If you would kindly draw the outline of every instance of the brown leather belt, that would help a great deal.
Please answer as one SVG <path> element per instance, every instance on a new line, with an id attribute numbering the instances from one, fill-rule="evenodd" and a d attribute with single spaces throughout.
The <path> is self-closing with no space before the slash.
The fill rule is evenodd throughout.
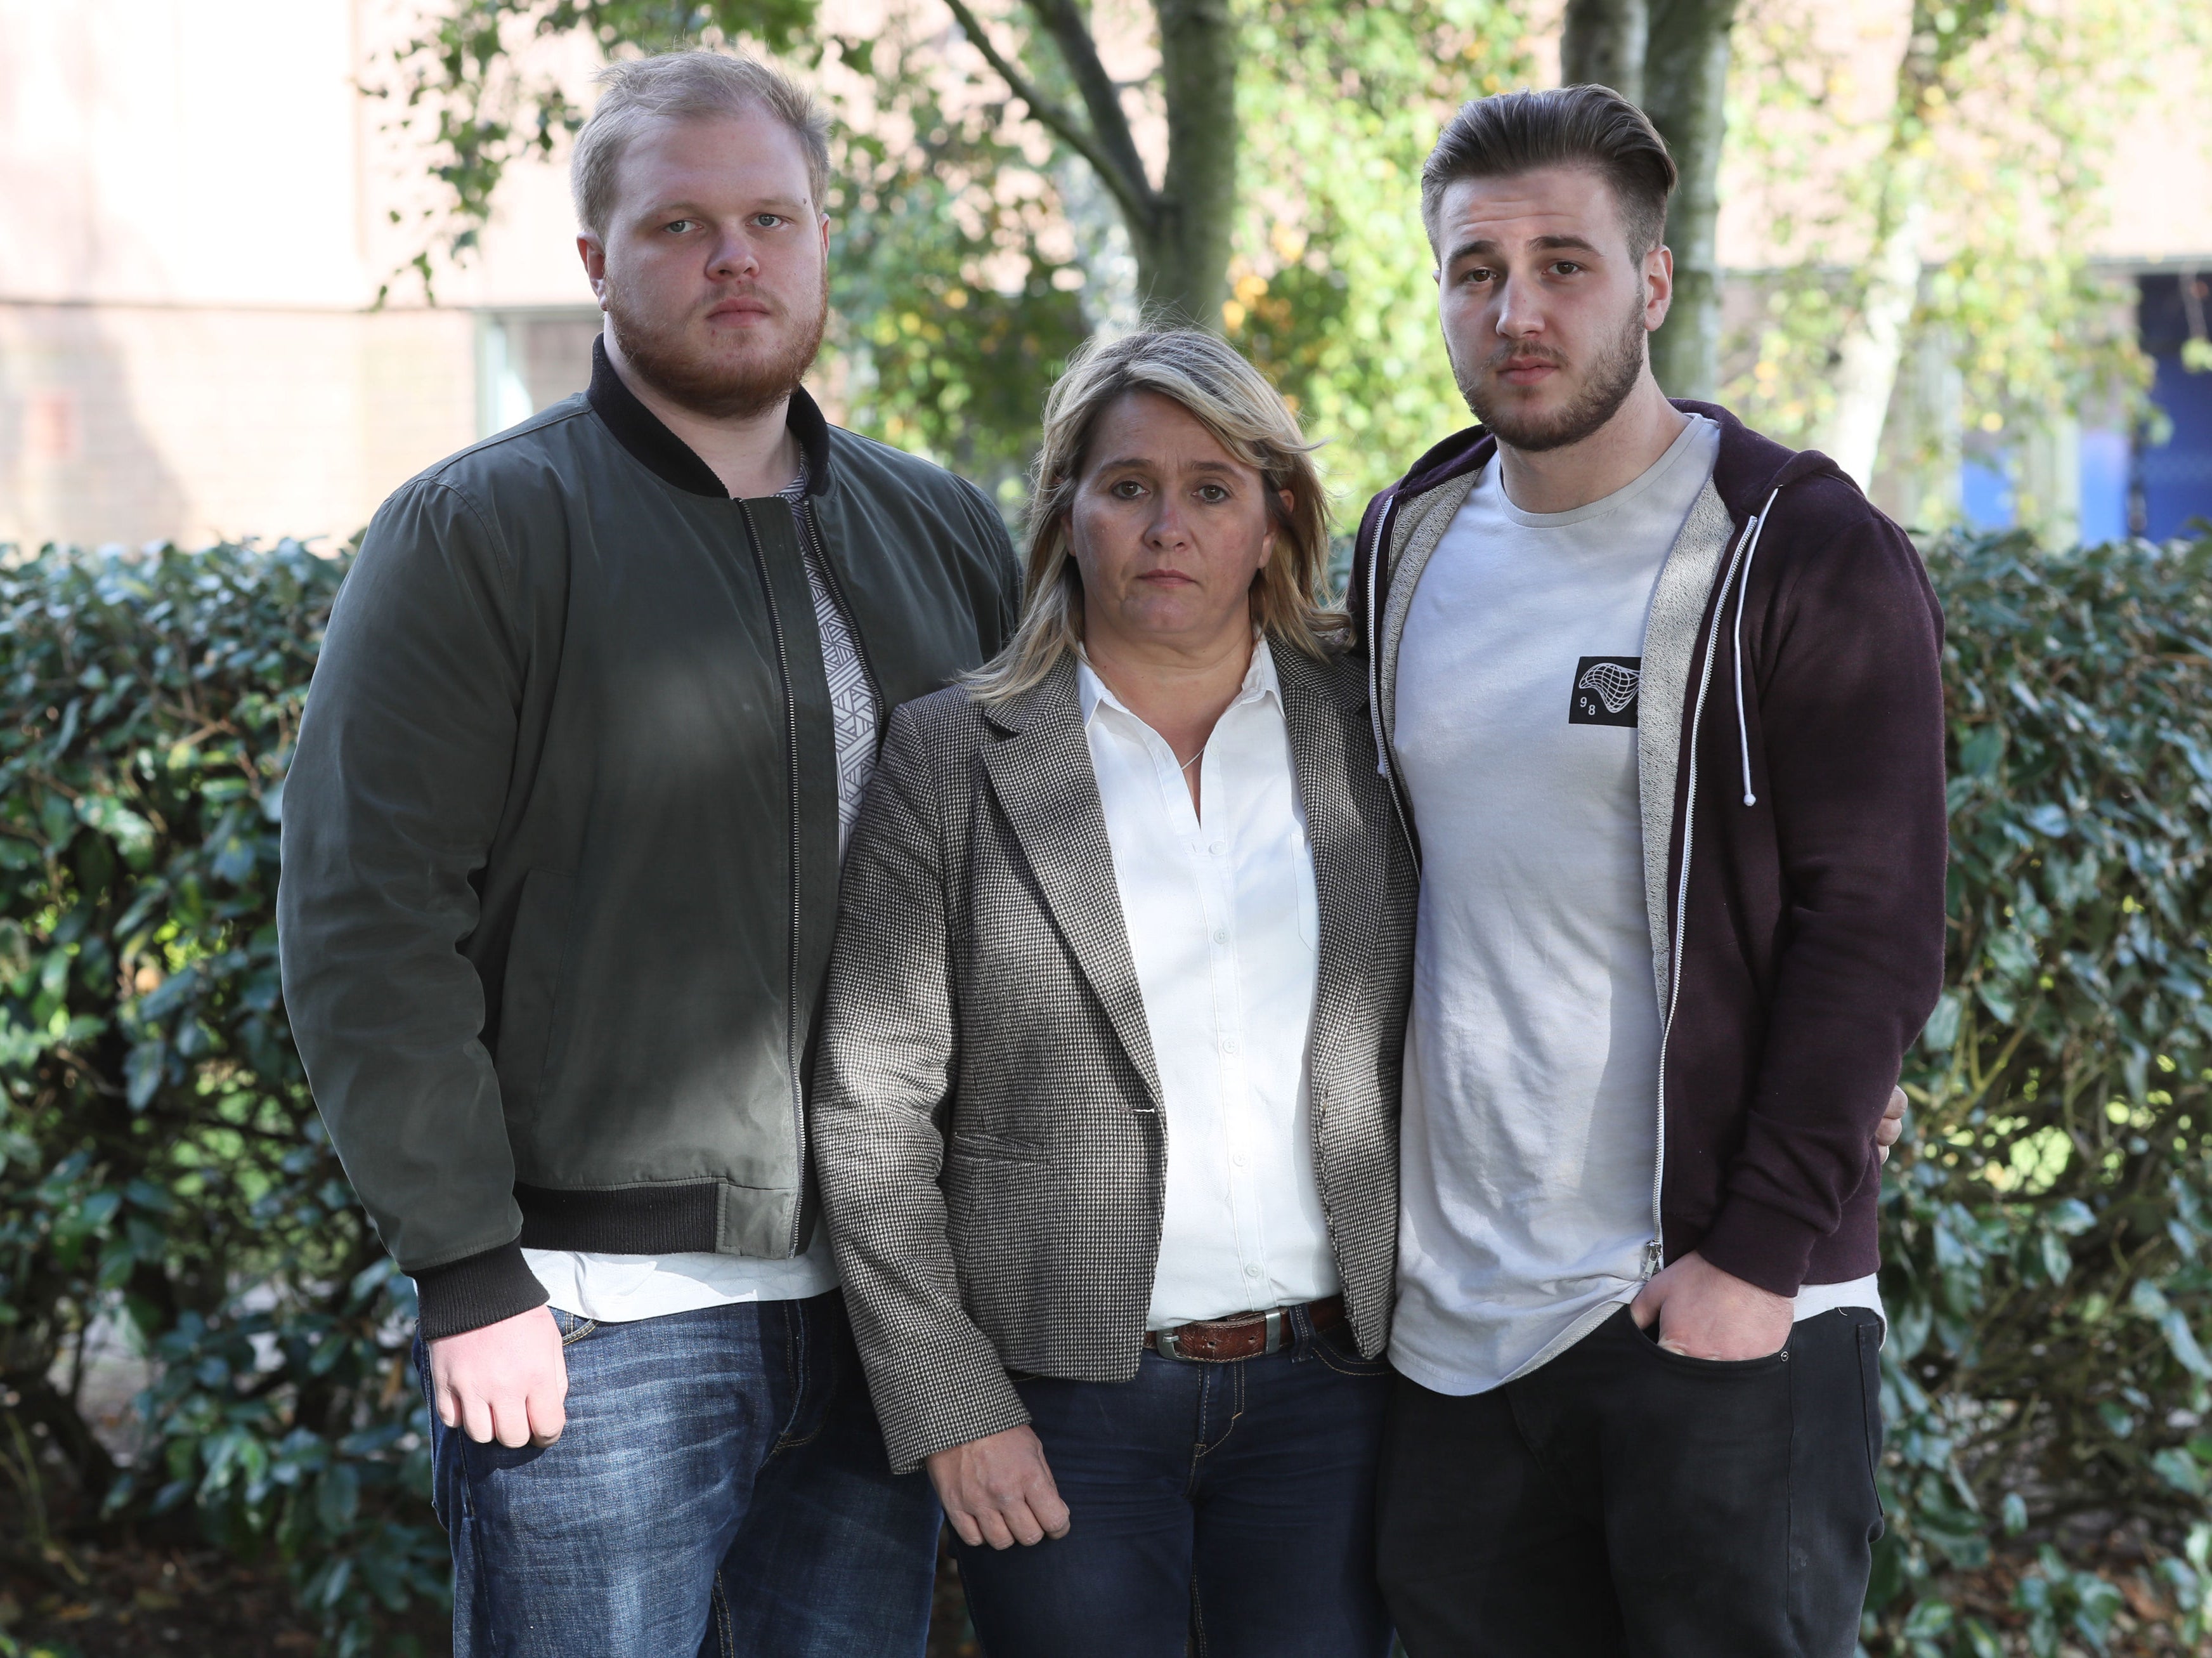
<path id="1" fill-rule="evenodd" d="M 1344 1322 L 1343 1298 L 1340 1294 L 1304 1304 L 1303 1309 L 1287 1308 L 1240 1313 L 1221 1320 L 1191 1322 L 1164 1331 L 1146 1333 L 1145 1347 L 1169 1357 L 1212 1363 L 1227 1363 L 1277 1351 L 1291 1345 L 1294 1338 L 1291 1313 L 1303 1310 L 1310 1327 L 1318 1332 Z"/>

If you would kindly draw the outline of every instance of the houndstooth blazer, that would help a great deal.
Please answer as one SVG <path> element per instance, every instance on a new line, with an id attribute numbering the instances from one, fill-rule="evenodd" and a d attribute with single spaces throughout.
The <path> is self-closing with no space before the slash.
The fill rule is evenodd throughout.
<path id="1" fill-rule="evenodd" d="M 1161 1230 L 1167 1145 L 1159 1086 L 1071 659 L 1023 699 L 985 709 L 958 686 L 897 709 L 848 854 L 812 1099 L 814 1154 L 848 1303 L 894 1467 L 1028 1420 L 1007 1370 L 1097 1382 L 1130 1379 L 1139 1365 Z M 1285 647 L 1274 653 L 1295 774 L 1307 817 L 1319 908 L 1320 949 L 1310 1063 L 1316 1172 L 1353 1333 L 1364 1355 L 1387 1342 L 1395 1264 L 1399 1085 L 1418 880 L 1377 766 L 1361 671 Z"/>

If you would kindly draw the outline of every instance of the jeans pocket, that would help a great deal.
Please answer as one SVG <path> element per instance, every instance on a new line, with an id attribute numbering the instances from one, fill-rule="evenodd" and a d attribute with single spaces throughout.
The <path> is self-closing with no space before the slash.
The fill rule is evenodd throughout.
<path id="1" fill-rule="evenodd" d="M 1389 1369 L 1386 1357 L 1380 1353 L 1371 1359 L 1361 1356 L 1349 1321 L 1313 1333 L 1310 1352 L 1332 1370 L 1348 1376 L 1365 1378 L 1384 1376 Z"/>
<path id="2" fill-rule="evenodd" d="M 554 1315 L 556 1325 L 560 1331 L 562 1345 L 565 1348 L 588 1339 L 599 1327 L 595 1321 L 569 1313 L 556 1310 Z"/>
<path id="3" fill-rule="evenodd" d="M 1635 1332 L 1637 1344 L 1666 1365 L 1683 1374 L 1715 1378 L 1761 1375 L 1778 1370 L 1789 1363 L 1795 1327 L 1777 1352 L 1740 1360 L 1721 1360 L 1698 1357 L 1674 1351 L 1660 1345 L 1658 1324 Z"/>
<path id="4" fill-rule="evenodd" d="M 1877 1319 L 1858 1323 L 1856 1333 L 1860 1372 L 1862 1406 L 1869 1485 L 1876 1512 L 1886 1521 L 1886 1508 L 1881 1503 L 1879 1485 L 1879 1467 L 1884 1447 L 1884 1430 L 1880 1397 L 1880 1350 L 1883 1327 Z"/>

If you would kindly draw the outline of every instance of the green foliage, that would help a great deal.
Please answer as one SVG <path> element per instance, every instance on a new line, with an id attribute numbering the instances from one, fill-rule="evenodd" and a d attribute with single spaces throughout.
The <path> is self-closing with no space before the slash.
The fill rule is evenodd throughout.
<path id="1" fill-rule="evenodd" d="M 748 37 L 781 52 L 814 21 L 817 0 L 452 0 L 448 5 L 426 9 L 418 33 L 392 53 L 392 83 L 368 87 L 371 94 L 398 101 L 400 125 L 419 128 L 428 149 L 426 172 L 441 187 L 435 200 L 419 215 L 428 243 L 410 262 L 428 292 L 434 293 L 434 252 L 460 258 L 475 249 L 506 169 L 520 161 L 550 157 L 560 142 L 580 129 L 588 111 L 570 100 L 557 54 L 544 52 L 542 44 L 580 36 L 610 58 L 623 48 L 649 52 Z"/>
<path id="2" fill-rule="evenodd" d="M 1525 82 L 1530 70 L 1517 9 L 1490 0 L 1431 0 L 1395 7 L 1340 7 L 1271 0 L 1253 5 L 1243 35 L 1253 70 L 1240 82 L 1246 185 L 1225 331 L 1293 401 L 1341 505 L 1352 515 L 1441 436 L 1469 422 L 1439 339 L 1431 252 L 1419 216 L 1419 170 L 1442 124 L 1461 100 Z"/>
<path id="3" fill-rule="evenodd" d="M 1916 477 L 1912 521 L 1938 526 L 1952 518 L 1960 432 L 1976 450 L 2000 458 L 2061 416 L 2120 421 L 2140 412 L 2149 367 L 2135 343 L 2130 289 L 2090 267 L 2109 166 L 2124 124 L 2160 103 L 2160 78 L 2174 64 L 2212 64 L 2212 11 L 2180 0 L 1915 0 L 1893 83 L 1865 86 L 1866 41 L 1821 25 L 1835 10 L 1799 0 L 1748 0 L 1736 33 L 1727 167 L 1735 195 L 1750 197 L 1768 254 L 1782 264 L 1758 283 L 1759 308 L 1735 328 L 1726 401 L 1759 428 L 1794 443 L 1819 442 L 1835 408 L 1839 342 L 1859 321 L 1881 239 L 1917 209 L 1925 211 L 1918 298 L 1905 331 L 1905 374 L 1928 382 L 1906 398 L 1914 418 L 1893 422 L 1883 440 L 1887 462 Z M 2054 504 L 2022 499 L 2022 521 L 2033 522 Z"/>
<path id="4" fill-rule="evenodd" d="M 413 1296 L 370 1236 L 315 1115 L 283 1014 L 273 914 L 282 780 L 323 623 L 343 566 L 289 544 L 140 556 L 53 550 L 0 570 L 0 1370 L 12 1432 L 58 1449 L 75 1489 L 53 1493 L 53 1547 L 91 1525 L 191 1515 L 209 1537 L 243 1552 L 280 1551 L 343 1655 L 410 1651 L 394 1619 L 444 1595 L 444 1542 L 427 1512 L 426 1423 L 408 1360 Z M 100 1332 L 158 1364 L 137 1405 L 143 1446 L 119 1467 L 79 1414 L 81 1384 L 101 1363 Z"/>
<path id="5" fill-rule="evenodd" d="M 270 921 L 282 772 L 339 565 L 289 545 L 138 558 L 50 551 L 0 573 L 8 715 L 0 724 L 0 862 L 9 872 L 0 934 L 0 1367 L 11 1426 L 64 1452 L 78 1486 L 50 1503 L 53 1546 L 92 1526 L 185 1516 L 235 1549 L 282 1551 L 340 1653 L 404 1652 L 407 1619 L 443 1595 L 444 1545 L 425 1503 L 424 1418 L 405 1356 L 412 1297 L 371 1239 L 317 1125 L 284 1028 Z M 2043 554 L 2014 537 L 1938 546 L 1929 564 L 1948 616 L 1953 844 L 1949 987 L 1907 1070 L 1916 1118 L 1885 1190 L 1886 1535 L 1864 1630 L 1870 1651 L 1928 1658 L 2203 1649 L 2212 1615 L 2212 542 Z M 157 1362 L 132 1460 L 116 1467 L 77 1412 L 71 1374 L 99 1318 Z M 47 1523 L 18 1500 L 19 1531 Z"/>
<path id="6" fill-rule="evenodd" d="M 2204 1638 L 2212 1357 L 2212 541 L 2158 549 L 2141 543 L 2046 555 L 2011 537 L 1939 546 L 1929 565 L 1948 611 L 1952 848 L 1948 987 L 1907 1069 L 1917 1117 L 1885 1190 L 1883 1294 L 1893 1320 L 1885 1356 L 1889 1532 L 1880 1548 L 1868 1623 L 1878 1649 L 1928 1658 L 1996 1653 L 1995 1622 L 2025 1630 L 2030 1652 L 2108 1649 L 2122 1619 L 2122 1579 L 2184 1639 Z"/>
<path id="7" fill-rule="evenodd" d="M 970 77 L 949 64 L 940 42 L 916 36 L 909 13 L 893 8 L 881 33 L 866 44 L 832 42 L 837 64 L 864 76 L 869 106 L 840 122 L 831 204 L 836 386 L 854 428 L 941 462 L 981 484 L 1010 510 L 1021 496 L 1021 477 L 1034 446 L 1047 391 L 1091 328 L 1082 305 L 1085 278 L 1060 213 L 1049 144 L 1016 131 L 1004 85 L 986 70 Z"/>

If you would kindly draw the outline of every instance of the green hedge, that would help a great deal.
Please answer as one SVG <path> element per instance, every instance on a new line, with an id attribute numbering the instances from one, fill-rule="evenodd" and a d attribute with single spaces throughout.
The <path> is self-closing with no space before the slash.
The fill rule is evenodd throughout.
<path id="1" fill-rule="evenodd" d="M 1879 1558 L 1869 1631 L 1914 1658 L 1997 1653 L 2007 1622 L 2039 1657 L 2074 1646 L 2144 1649 L 2160 1625 L 2190 1651 L 2207 1643 L 2212 1539 L 2204 1497 L 2212 1455 L 2212 1366 L 2202 1344 L 2212 1333 L 2212 540 L 2158 548 L 2139 542 L 2052 555 L 2009 537 L 1935 549 L 1929 562 L 1948 614 L 1952 839 L 1948 987 L 1907 1071 L 1919 1113 L 1886 1187 L 1884 1296 L 1894 1319 L 1885 1357 L 1891 1530 Z"/>
<path id="2" fill-rule="evenodd" d="M 319 1130 L 283 1022 L 271 920 L 281 780 L 322 622 L 343 567 L 289 544 L 135 556 L 52 550 L 0 571 L 0 1375 L 26 1469 L 58 1448 L 67 1485 L 18 1504 L 9 1559 L 21 1566 L 102 1527 L 190 1521 L 241 1552 L 281 1552 L 341 1654 L 408 1650 L 404 1625 L 443 1596 L 443 1541 L 427 1509 L 423 1413 L 404 1357 L 412 1291 L 376 1249 Z M 1950 989 L 1909 1066 L 1916 1117 L 1887 1186 L 1886 1502 L 1891 1518 L 1866 1619 L 1869 1650 L 1917 1657 L 2202 1649 L 2212 1637 L 2212 542 L 2048 553 L 2003 538 L 1938 546 L 1929 562 L 1949 615 L 1954 840 Z M 71 1370 L 90 1321 L 103 1315 L 161 1363 L 139 1407 L 146 1442 L 127 1468 L 113 1465 L 71 1398 Z"/>
<path id="3" fill-rule="evenodd" d="M 33 1483 L 48 1484 L 47 1446 L 60 1449 L 74 1484 L 21 1503 L 13 1564 L 64 1583 L 52 1552 L 71 1532 L 187 1515 L 210 1537 L 246 1553 L 280 1550 L 341 1655 L 408 1651 L 393 1615 L 444 1595 L 444 1540 L 427 1508 L 426 1423 L 406 1358 L 413 1291 L 376 1247 L 319 1126 L 281 1008 L 274 918 L 281 780 L 340 565 L 288 542 L 270 552 L 235 546 L 145 557 L 51 550 L 0 573 L 0 1373 L 19 1431 L 0 1440 Z M 138 1402 L 146 1444 L 119 1468 L 84 1424 L 72 1384 L 85 1333 L 102 1314 L 160 1363 L 159 1378 Z"/>

